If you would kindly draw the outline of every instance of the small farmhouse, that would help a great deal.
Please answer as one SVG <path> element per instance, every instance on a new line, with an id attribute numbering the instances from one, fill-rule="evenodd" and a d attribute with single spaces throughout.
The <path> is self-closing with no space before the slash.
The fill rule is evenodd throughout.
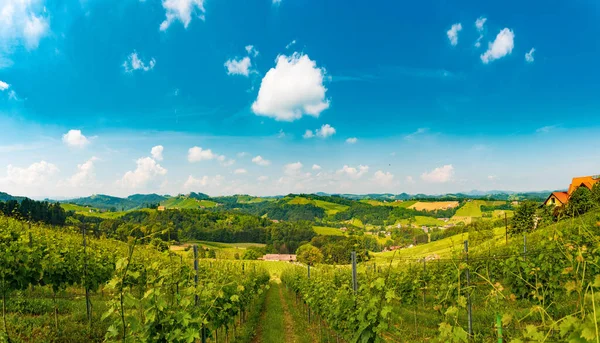
<path id="1" fill-rule="evenodd" d="M 591 190 L 596 183 L 600 182 L 600 175 L 593 176 L 575 177 L 572 181 L 567 191 L 568 192 L 555 192 L 551 193 L 544 203 L 545 205 L 549 206 L 553 205 L 558 207 L 563 206 L 567 204 L 571 195 L 580 187 L 585 187 Z"/>

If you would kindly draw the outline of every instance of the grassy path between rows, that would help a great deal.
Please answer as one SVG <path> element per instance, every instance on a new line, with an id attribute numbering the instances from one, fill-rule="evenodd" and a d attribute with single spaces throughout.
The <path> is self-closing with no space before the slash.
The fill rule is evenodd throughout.
<path id="1" fill-rule="evenodd" d="M 279 283 L 272 282 L 270 288 L 267 293 L 261 316 L 260 323 L 253 343 L 307 343 L 318 342 L 311 335 L 307 327 L 306 319 L 302 318 L 297 308 L 294 307 L 294 301 L 290 293 L 286 291 L 284 286 Z"/>

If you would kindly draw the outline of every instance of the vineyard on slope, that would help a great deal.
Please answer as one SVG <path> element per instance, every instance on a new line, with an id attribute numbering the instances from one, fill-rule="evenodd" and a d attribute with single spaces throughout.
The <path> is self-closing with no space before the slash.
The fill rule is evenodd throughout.
<path id="1" fill-rule="evenodd" d="M 527 234 L 525 242 L 520 234 L 507 242 L 483 249 L 475 249 L 475 253 L 456 252 L 452 257 L 430 261 L 405 258 L 385 266 L 368 264 L 359 269 L 357 292 L 352 289 L 351 269 L 319 266 L 312 268 L 309 280 L 306 268 L 297 267 L 283 273 L 282 281 L 300 296 L 315 315 L 323 319 L 331 329 L 347 342 L 419 341 L 430 340 L 442 342 L 488 342 L 502 338 L 504 342 L 595 342 L 599 341 L 600 299 L 597 294 L 600 290 L 600 213 L 594 211 L 584 216 L 563 221 L 556 224 Z M 468 307 L 472 309 L 472 321 L 469 325 Z"/>
<path id="2" fill-rule="evenodd" d="M 32 225 L 10 218 L 0 217 L 0 290 L 3 308 L 0 341 L 120 341 L 124 342 L 143 341 L 190 342 L 201 339 L 201 335 L 215 339 L 218 334 L 226 337 L 235 336 L 236 327 L 246 320 L 247 308 L 263 291 L 269 281 L 269 273 L 255 264 L 229 261 L 194 260 L 192 253 L 181 255 L 169 251 L 163 252 L 142 244 L 145 239 L 132 239 L 127 243 L 106 239 L 85 237 L 74 229 L 62 228 L 58 231 L 45 226 Z"/>

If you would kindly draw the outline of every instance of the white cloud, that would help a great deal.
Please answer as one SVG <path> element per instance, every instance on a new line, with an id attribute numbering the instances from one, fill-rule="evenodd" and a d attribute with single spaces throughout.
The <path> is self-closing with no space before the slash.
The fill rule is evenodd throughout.
<path id="1" fill-rule="evenodd" d="M 304 134 L 303 133 L 303 138 L 308 139 L 314 137 L 314 133 L 310 130 L 306 130 Z"/>
<path id="2" fill-rule="evenodd" d="M 238 75 L 249 76 L 250 73 L 251 61 L 249 57 L 245 57 L 239 60 L 233 59 L 227 60 L 224 65 L 227 69 L 227 75 Z"/>
<path id="3" fill-rule="evenodd" d="M 206 175 L 199 179 L 194 178 L 191 174 L 188 178 L 183 186 L 185 190 L 191 191 L 197 188 L 217 187 L 221 186 L 222 182 L 224 181 L 224 177 L 220 175 L 215 175 L 217 176 L 211 178 Z"/>
<path id="4" fill-rule="evenodd" d="M 227 161 L 225 155 L 220 155 L 213 153 L 211 149 L 204 149 L 200 147 L 194 146 L 188 150 L 188 160 L 190 163 L 216 159 L 222 164 L 231 165 L 236 161 L 231 160 Z"/>
<path id="5" fill-rule="evenodd" d="M 252 157 L 252 162 L 260 166 L 267 166 L 271 164 L 271 161 L 265 159 L 261 156 L 259 155 L 253 158 Z"/>
<path id="6" fill-rule="evenodd" d="M 154 146 L 151 150 L 151 154 L 154 159 L 158 161 L 162 161 L 163 159 L 163 153 L 164 147 L 161 145 L 157 145 L 159 146 Z"/>
<path id="7" fill-rule="evenodd" d="M 486 178 L 488 178 L 488 180 L 493 181 L 497 180 L 497 176 L 495 175 L 490 175 Z"/>
<path id="8" fill-rule="evenodd" d="M 259 176 L 257 179 L 257 181 L 262 182 L 264 182 L 268 180 L 269 178 L 270 177 L 266 176 L 262 175 L 264 176 Z"/>
<path id="9" fill-rule="evenodd" d="M 487 18 L 483 17 L 481 17 L 476 20 L 475 25 L 477 29 L 479 32 L 483 31 L 484 27 L 485 22 L 486 24 Z"/>
<path id="10" fill-rule="evenodd" d="M 138 57 L 136 50 L 130 54 L 122 65 L 126 73 L 131 73 L 136 70 L 148 71 L 154 68 L 156 61 L 154 58 L 151 58 L 147 65 L 143 60 Z"/>
<path id="11" fill-rule="evenodd" d="M 368 166 L 363 165 L 359 165 L 358 169 L 353 167 L 349 167 L 348 165 L 344 165 L 341 169 L 336 172 L 338 174 L 344 174 L 348 176 L 353 179 L 357 179 L 361 177 L 368 172 L 369 168 Z"/>
<path id="12" fill-rule="evenodd" d="M 318 164 L 313 164 L 312 169 L 313 170 L 320 170 L 322 169 L 321 166 L 317 165 Z"/>
<path id="13" fill-rule="evenodd" d="M 5 82 L 1 81 L 0 82 L 0 91 L 4 91 L 10 87 L 10 85 Z"/>
<path id="14" fill-rule="evenodd" d="M 457 23 L 452 25 L 450 30 L 447 31 L 447 35 L 451 45 L 456 46 L 458 43 L 458 32 L 462 31 L 462 27 L 461 23 Z"/>
<path id="15" fill-rule="evenodd" d="M 277 5 L 279 5 L 280 4 L 282 0 L 272 0 L 272 4 Z"/>
<path id="16" fill-rule="evenodd" d="M 484 36 L 483 35 L 484 26 L 487 20 L 487 18 L 481 17 L 476 20 L 475 25 L 477 29 L 477 30 L 480 34 L 475 44 L 475 47 L 479 48 L 481 45 L 481 40 L 482 40 Z"/>
<path id="17" fill-rule="evenodd" d="M 418 136 L 426 133 L 429 132 L 429 128 L 418 128 L 416 131 L 409 134 L 405 136 L 404 137 L 405 140 L 412 140 Z"/>
<path id="18" fill-rule="evenodd" d="M 335 128 L 334 128 L 328 124 L 324 124 L 326 125 L 322 125 L 322 126 L 320 129 L 316 130 L 316 135 L 321 138 L 326 138 L 331 136 L 335 134 L 336 132 Z"/>
<path id="19" fill-rule="evenodd" d="M 373 179 L 374 182 L 382 186 L 389 186 L 393 184 L 394 179 L 394 175 L 389 172 L 384 172 L 380 170 L 379 170 L 375 172 Z"/>
<path id="20" fill-rule="evenodd" d="M 84 163 L 77 166 L 77 172 L 73 175 L 67 180 L 67 184 L 72 187 L 80 188 L 85 187 L 96 186 L 96 180 L 95 167 L 94 162 L 99 159 L 95 157 L 92 157 Z"/>
<path id="21" fill-rule="evenodd" d="M 298 161 L 298 162 L 286 164 L 284 167 L 284 174 L 288 175 L 289 176 L 297 176 L 299 175 L 301 171 L 303 166 L 301 162 Z"/>
<path id="22" fill-rule="evenodd" d="M 534 57 L 533 55 L 535 51 L 535 48 L 531 48 L 531 50 L 525 54 L 525 60 L 529 63 L 535 62 L 534 61 Z"/>
<path id="23" fill-rule="evenodd" d="M 181 22 L 186 29 L 191 21 L 192 15 L 198 12 L 201 13 L 197 16 L 204 21 L 205 8 L 204 7 L 204 0 L 162 0 L 162 5 L 166 12 L 166 18 L 160 25 L 160 31 L 166 31 L 173 22 L 177 20 Z"/>
<path id="24" fill-rule="evenodd" d="M 222 160 L 218 160 L 220 161 L 222 166 L 228 167 L 234 164 L 235 164 L 236 161 L 232 159 L 224 159 Z"/>
<path id="25" fill-rule="evenodd" d="M 29 17 L 25 20 L 24 34 L 26 45 L 29 49 L 34 49 L 38 47 L 40 39 L 47 33 L 49 26 L 47 19 L 43 17 L 39 17 L 31 13 Z"/>
<path id="26" fill-rule="evenodd" d="M 259 55 L 259 51 L 252 45 L 247 45 L 245 48 L 249 56 L 255 57 Z"/>
<path id="27" fill-rule="evenodd" d="M 246 174 L 247 172 L 247 170 L 242 168 L 238 168 L 240 169 L 236 169 L 234 172 L 234 174 L 238 175 L 242 174 Z"/>
<path id="28" fill-rule="evenodd" d="M 537 129 L 536 128 L 536 133 L 547 133 L 557 128 L 557 126 L 555 125 L 547 125 L 549 126 L 544 126 Z"/>
<path id="29" fill-rule="evenodd" d="M 280 130 L 277 135 L 278 138 L 284 138 L 286 137 L 286 133 L 282 130 L 284 129 L 280 129 Z"/>
<path id="30" fill-rule="evenodd" d="M 285 48 L 288 49 L 289 49 L 294 45 L 296 44 L 296 40 L 292 40 L 291 42 L 287 44 Z"/>
<path id="31" fill-rule="evenodd" d="M 42 186 L 54 175 L 59 171 L 56 165 L 43 160 L 32 164 L 26 168 L 17 167 L 12 165 L 7 165 L 7 175 L 4 180 L 19 186 Z"/>
<path id="32" fill-rule="evenodd" d="M 164 168 L 153 159 L 149 157 L 143 157 L 145 158 L 140 158 L 136 161 L 137 167 L 134 171 L 127 171 L 122 178 L 122 179 L 117 182 L 120 186 L 127 188 L 138 188 L 146 186 L 149 182 L 157 177 L 166 175 L 168 170 Z"/>
<path id="33" fill-rule="evenodd" d="M 321 112 L 329 108 L 329 100 L 325 97 L 326 89 L 323 83 L 325 70 L 316 66 L 316 62 L 311 60 L 306 54 L 295 53 L 291 56 L 279 55 L 276 60 L 276 66 L 268 71 L 262 80 L 256 101 L 252 105 L 253 112 L 258 115 L 270 117 L 280 121 L 292 121 L 300 118 L 304 115 L 318 117 Z"/>
<path id="34" fill-rule="evenodd" d="M 355 137 L 351 137 L 347 139 L 346 138 L 346 143 L 350 144 L 354 144 L 357 143 L 358 139 Z"/>
<path id="35" fill-rule="evenodd" d="M 71 147 L 82 148 L 91 142 L 87 139 L 87 137 L 82 134 L 81 130 L 69 130 L 67 133 L 62 136 L 62 141 L 66 144 Z"/>
<path id="36" fill-rule="evenodd" d="M 444 165 L 444 166 L 436 168 L 430 172 L 425 172 L 421 175 L 421 179 L 427 182 L 434 183 L 444 183 L 450 181 L 454 174 L 454 169 L 452 165 Z"/>
<path id="37" fill-rule="evenodd" d="M 0 39 L 6 46 L 3 48 L 9 50 L 11 46 L 23 43 L 27 49 L 33 49 L 37 48 L 41 39 L 48 34 L 50 26 L 48 17 L 45 16 L 46 10 L 42 0 L 3 0 L 0 4 Z"/>
<path id="38" fill-rule="evenodd" d="M 412 176 L 406 176 L 406 179 L 405 180 L 407 184 L 414 184 L 415 182 Z"/>
<path id="39" fill-rule="evenodd" d="M 500 31 L 493 42 L 489 43 L 487 51 L 480 56 L 483 63 L 487 64 L 492 61 L 499 59 L 511 53 L 514 47 L 514 32 L 507 28 Z"/>
<path id="40" fill-rule="evenodd" d="M 18 101 L 20 99 L 17 96 L 15 91 L 14 90 L 10 90 L 8 94 L 9 94 L 9 99 Z"/>

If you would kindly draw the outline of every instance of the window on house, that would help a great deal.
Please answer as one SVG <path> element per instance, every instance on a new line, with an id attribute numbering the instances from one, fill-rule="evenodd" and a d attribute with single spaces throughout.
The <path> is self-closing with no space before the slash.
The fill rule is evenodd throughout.
<path id="1" fill-rule="evenodd" d="M 555 204 L 555 198 L 551 198 L 551 203 L 554 204 Z"/>

